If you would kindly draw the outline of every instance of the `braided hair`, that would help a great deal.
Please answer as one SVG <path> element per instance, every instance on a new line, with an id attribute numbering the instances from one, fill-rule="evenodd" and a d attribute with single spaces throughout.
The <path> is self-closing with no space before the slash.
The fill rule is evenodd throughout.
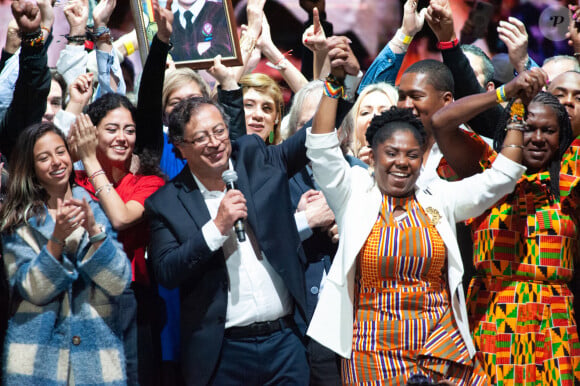
<path id="1" fill-rule="evenodd" d="M 380 144 L 392 137 L 393 133 L 400 130 L 405 130 L 411 132 L 419 144 L 422 149 L 427 141 L 427 134 L 420 119 L 413 114 L 412 109 L 406 108 L 400 108 L 393 106 L 388 110 L 384 111 L 382 114 L 374 116 L 366 132 L 366 138 L 374 152 Z"/>
<path id="2" fill-rule="evenodd" d="M 550 175 L 550 192 L 555 198 L 559 200 L 560 196 L 559 177 L 562 157 L 570 145 L 573 139 L 573 135 L 570 122 L 569 117 L 565 108 L 556 97 L 549 93 L 545 92 L 539 92 L 529 103 L 539 103 L 549 107 L 553 110 L 556 115 L 559 132 L 559 147 L 557 155 L 551 160 L 547 168 Z M 506 135 L 505 127 L 510 118 L 510 112 L 513 101 L 511 101 L 505 109 L 497 127 L 494 139 L 494 149 L 499 153 Z M 527 109 L 524 117 L 527 118 Z"/>

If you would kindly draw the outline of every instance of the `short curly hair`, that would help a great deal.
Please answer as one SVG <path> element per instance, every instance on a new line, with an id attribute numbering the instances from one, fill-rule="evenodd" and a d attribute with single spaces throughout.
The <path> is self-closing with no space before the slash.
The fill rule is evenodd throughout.
<path id="1" fill-rule="evenodd" d="M 404 108 L 399 108 L 394 106 L 390 109 L 385 111 L 381 114 L 374 117 L 371 122 L 366 132 L 366 138 L 374 152 L 378 145 L 391 137 L 394 132 L 401 130 L 409 131 L 413 134 L 419 145 L 423 148 L 427 139 L 427 134 L 420 119 L 413 114 L 412 109 Z"/>

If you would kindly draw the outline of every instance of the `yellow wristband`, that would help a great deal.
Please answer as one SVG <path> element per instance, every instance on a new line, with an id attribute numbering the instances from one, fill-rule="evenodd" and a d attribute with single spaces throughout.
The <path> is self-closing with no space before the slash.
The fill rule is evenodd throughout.
<path id="1" fill-rule="evenodd" d="M 128 40 L 129 41 L 125 41 L 123 44 L 127 52 L 127 56 L 129 56 L 135 52 L 135 48 L 132 42 Z"/>
<path id="2" fill-rule="evenodd" d="M 502 86 L 496 89 L 496 97 L 497 103 L 502 103 L 506 101 L 505 99 L 505 95 L 504 86 Z"/>

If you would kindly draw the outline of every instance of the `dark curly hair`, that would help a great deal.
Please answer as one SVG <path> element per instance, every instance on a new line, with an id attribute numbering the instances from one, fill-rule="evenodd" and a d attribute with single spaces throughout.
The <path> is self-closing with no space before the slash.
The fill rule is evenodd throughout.
<path id="1" fill-rule="evenodd" d="M 129 111 L 134 122 L 136 122 L 137 112 L 136 108 L 126 96 L 115 93 L 108 93 L 101 96 L 87 107 L 87 113 L 93 123 L 96 127 L 106 115 L 111 111 L 121 107 L 125 108 Z M 139 155 L 138 153 L 140 164 L 137 174 L 142 175 L 156 175 L 164 178 L 165 177 L 159 166 L 160 158 L 155 152 L 144 148 Z M 136 127 L 136 135 L 139 136 L 139 127 Z"/>
<path id="2" fill-rule="evenodd" d="M 420 119 L 413 114 L 412 109 L 404 108 L 399 108 L 393 105 L 389 110 L 385 111 L 382 114 L 374 116 L 366 132 L 366 138 L 374 152 L 378 145 L 390 138 L 394 132 L 401 130 L 410 131 L 423 149 L 427 139 L 427 134 Z"/>
<path id="3" fill-rule="evenodd" d="M 556 115 L 559 131 L 559 147 L 557 155 L 551 160 L 547 167 L 550 174 L 550 192 L 556 199 L 560 199 L 559 176 L 562 157 L 570 145 L 573 139 L 573 134 L 568 114 L 565 108 L 554 95 L 546 92 L 540 92 L 528 103 L 540 103 L 552 109 Z M 505 109 L 497 127 L 494 139 L 494 149 L 498 152 L 501 150 L 506 134 L 505 128 L 510 117 L 510 111 L 513 101 L 511 101 Z M 527 118 L 527 108 L 524 117 Z"/>

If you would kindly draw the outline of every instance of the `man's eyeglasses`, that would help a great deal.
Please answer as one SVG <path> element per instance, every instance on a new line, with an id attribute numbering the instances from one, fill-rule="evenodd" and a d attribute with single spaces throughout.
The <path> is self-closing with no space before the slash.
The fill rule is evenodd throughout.
<path id="1" fill-rule="evenodd" d="M 227 138 L 228 133 L 226 128 L 217 128 L 211 133 L 203 133 L 199 135 L 195 138 L 191 140 L 186 140 L 184 139 L 180 142 L 201 146 L 207 145 L 209 142 L 211 137 L 220 142 Z"/>

